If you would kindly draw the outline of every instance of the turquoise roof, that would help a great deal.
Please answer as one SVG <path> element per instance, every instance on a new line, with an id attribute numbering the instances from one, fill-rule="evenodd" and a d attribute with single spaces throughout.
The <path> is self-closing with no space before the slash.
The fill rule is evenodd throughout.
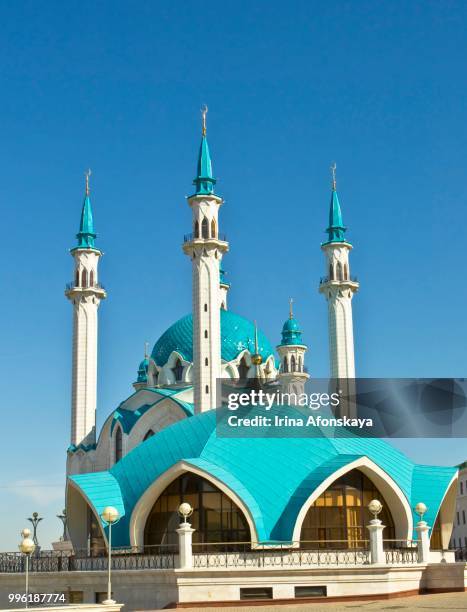
<path id="1" fill-rule="evenodd" d="M 334 188 L 333 188 L 330 206 L 329 219 L 329 226 L 326 230 L 328 234 L 328 239 L 327 243 L 340 242 L 345 242 L 345 234 L 346 228 L 343 223 L 342 214 L 337 192 Z"/>
<path id="2" fill-rule="evenodd" d="M 214 193 L 214 187 L 216 183 L 216 180 L 213 176 L 212 167 L 212 163 L 208 144 L 206 136 L 203 134 L 199 151 L 197 167 L 197 175 L 193 182 L 196 187 L 195 195 L 208 195 Z"/>
<path id="3" fill-rule="evenodd" d="M 180 460 L 199 468 L 219 479 L 240 497 L 251 513 L 260 541 L 290 541 L 299 510 L 315 488 L 337 469 L 350 463 L 361 457 L 368 457 L 390 476 L 399 486 L 412 508 L 420 501 L 427 503 L 428 509 L 425 519 L 432 526 L 448 486 L 457 468 L 416 465 L 403 454 L 383 440 L 354 437 L 332 439 L 324 437 L 294 438 L 229 438 L 216 436 L 216 411 L 208 411 L 180 421 L 164 429 L 138 446 L 111 468 L 109 472 L 70 476 L 97 509 L 102 503 L 102 492 L 97 484 L 111 475 L 118 483 L 125 514 L 113 531 L 115 545 L 125 546 L 129 544 L 129 520 L 133 508 L 142 495 L 155 480 Z M 250 416 L 264 413 L 258 408 L 252 410 Z M 116 499 L 118 491 L 112 489 L 111 493 Z"/>
<path id="4" fill-rule="evenodd" d="M 221 321 L 221 358 L 227 362 L 236 358 L 242 351 L 246 349 L 253 353 L 255 349 L 254 345 L 255 331 L 254 323 L 245 318 L 230 311 L 221 309 L 220 313 Z M 166 364 L 172 351 L 177 351 L 188 363 L 193 361 L 193 316 L 189 314 L 179 320 L 163 333 L 154 346 L 151 357 L 159 367 Z M 274 354 L 272 347 L 264 334 L 259 331 L 258 336 L 259 351 L 264 361 L 270 356 Z"/>
<path id="5" fill-rule="evenodd" d="M 92 209 L 89 194 L 86 192 L 83 204 L 81 215 L 79 232 L 76 236 L 78 240 L 78 248 L 95 248 L 95 239 L 97 235 L 94 230 L 94 227 Z"/>
<path id="6" fill-rule="evenodd" d="M 295 318 L 289 317 L 283 326 L 282 331 L 282 338 L 281 345 L 303 345 L 300 327 L 298 323 Z"/>

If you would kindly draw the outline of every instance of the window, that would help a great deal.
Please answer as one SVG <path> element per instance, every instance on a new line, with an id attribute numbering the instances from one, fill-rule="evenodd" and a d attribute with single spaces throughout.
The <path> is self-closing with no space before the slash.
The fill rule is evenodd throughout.
<path id="1" fill-rule="evenodd" d="M 183 373 L 183 366 L 180 360 L 181 359 L 177 359 L 175 365 L 172 369 L 175 379 L 176 382 L 182 381 Z"/>
<path id="2" fill-rule="evenodd" d="M 83 591 L 69 591 L 68 596 L 68 603 L 71 604 L 82 604 L 83 602 Z"/>
<path id="3" fill-rule="evenodd" d="M 115 463 L 116 463 L 122 458 L 123 454 L 123 439 L 121 427 L 118 426 L 116 431 L 115 438 Z"/>
<path id="4" fill-rule="evenodd" d="M 206 385 L 205 388 L 205 393 L 208 394 L 209 392 L 209 385 Z"/>
<path id="5" fill-rule="evenodd" d="M 90 272 L 90 278 L 89 283 L 90 287 L 94 287 L 94 272 L 92 269 Z"/>
<path id="6" fill-rule="evenodd" d="M 329 272 L 329 278 L 330 280 L 334 280 L 334 270 L 332 262 L 330 265 Z"/>
<path id="7" fill-rule="evenodd" d="M 342 266 L 340 262 L 338 262 L 337 265 L 337 280 L 341 281 L 342 280 L 343 280 L 342 270 Z"/>
<path id="8" fill-rule="evenodd" d="M 462 510 L 463 523 L 465 526 L 466 522 L 466 517 L 465 510 Z"/>
<path id="9" fill-rule="evenodd" d="M 460 495 L 463 495 L 463 483 L 464 482 L 460 481 Z"/>
<path id="10" fill-rule="evenodd" d="M 205 366 L 208 366 L 209 364 L 207 356 L 205 359 Z"/>
<path id="11" fill-rule="evenodd" d="M 87 270 L 85 269 L 83 269 L 82 274 L 82 287 L 87 287 Z"/>
<path id="12" fill-rule="evenodd" d="M 206 302 L 204 305 L 204 312 L 208 312 L 208 306 Z"/>
<path id="13" fill-rule="evenodd" d="M 247 588 L 240 588 L 240 600 L 266 600 L 273 599 L 273 591 L 272 587 L 249 587 Z"/>
<path id="14" fill-rule="evenodd" d="M 394 523 L 389 508 L 382 495 L 368 477 L 358 470 L 353 470 L 337 480 L 319 497 L 309 509 L 302 525 L 301 536 L 301 546 L 312 548 L 363 548 L 367 546 L 368 536 L 367 526 L 372 517 L 367 507 L 369 502 L 373 499 L 379 499 L 383 505 L 383 509 L 379 517 L 386 526 L 384 534 L 386 539 L 390 540 L 395 538 Z"/>
<path id="15" fill-rule="evenodd" d="M 327 597 L 327 586 L 320 586 L 310 585 L 308 586 L 295 586 L 295 598 L 300 598 L 321 597 Z"/>
<path id="16" fill-rule="evenodd" d="M 196 220 L 194 228 L 194 234 L 195 238 L 199 238 L 200 236 L 200 231 L 199 222 L 200 221 Z"/>
<path id="17" fill-rule="evenodd" d="M 79 282 L 79 270 L 76 270 L 75 277 L 75 286 L 78 287 L 80 283 Z"/>
<path id="18" fill-rule="evenodd" d="M 296 370 L 296 360 L 294 355 L 292 355 L 291 358 L 291 372 L 295 372 Z"/>
<path id="19" fill-rule="evenodd" d="M 287 359 L 288 358 L 284 357 L 283 362 L 283 371 L 284 373 L 288 373 L 288 364 Z"/>
<path id="20" fill-rule="evenodd" d="M 250 542 L 250 533 L 247 522 L 242 512 L 231 499 L 210 482 L 194 474 L 185 473 L 172 482 L 165 490 L 156 501 L 149 514 L 144 531 L 144 546 L 152 546 L 164 544 L 178 546 L 178 536 L 174 529 L 178 528 L 180 520 L 177 510 L 181 502 L 188 502 L 195 510 L 189 520 L 195 530 L 193 536 L 193 543 L 206 543 L 206 547 L 197 547 L 198 551 L 209 550 L 209 543 L 220 542 Z M 219 552 L 220 546 L 211 548 Z"/>
<path id="21" fill-rule="evenodd" d="M 217 233 L 216 230 L 216 224 L 215 219 L 212 219 L 211 224 L 211 237 L 216 238 Z"/>
<path id="22" fill-rule="evenodd" d="M 145 441 L 150 438 L 154 435 L 154 431 L 151 429 L 149 429 L 145 435 L 143 439 L 143 441 Z"/>
<path id="23" fill-rule="evenodd" d="M 206 329 L 204 333 L 204 338 L 207 339 L 208 337 L 208 332 Z"/>
<path id="24" fill-rule="evenodd" d="M 467 546 L 467 536 L 464 536 L 464 544 L 466 548 Z"/>
<path id="25" fill-rule="evenodd" d="M 303 365 L 302 358 L 303 357 L 299 356 L 298 363 L 298 369 L 301 373 L 303 370 Z"/>
<path id="26" fill-rule="evenodd" d="M 349 265 L 345 264 L 344 269 L 344 278 L 345 280 L 349 280 L 349 277 L 348 266 Z"/>
<path id="27" fill-rule="evenodd" d="M 206 218 L 203 218 L 202 225 L 202 238 L 209 238 L 209 229 L 208 222 Z"/>
<path id="28" fill-rule="evenodd" d="M 458 511 L 457 512 L 457 525 L 460 525 L 460 515 Z"/>

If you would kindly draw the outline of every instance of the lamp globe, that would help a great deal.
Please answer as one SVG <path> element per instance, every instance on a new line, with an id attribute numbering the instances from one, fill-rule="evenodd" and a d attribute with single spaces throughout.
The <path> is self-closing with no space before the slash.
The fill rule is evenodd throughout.
<path id="1" fill-rule="evenodd" d="M 423 521 L 423 515 L 427 512 L 428 508 L 427 507 L 423 502 L 420 502 L 416 504 L 415 508 L 415 512 L 419 515 L 421 521 L 422 519 Z"/>
<path id="2" fill-rule="evenodd" d="M 179 506 L 178 511 L 179 515 L 186 521 L 187 518 L 193 514 L 193 510 L 192 506 L 188 503 L 184 502 Z"/>
<path id="3" fill-rule="evenodd" d="M 370 513 L 374 515 L 374 518 L 377 518 L 377 515 L 381 512 L 383 507 L 380 501 L 376 499 L 372 499 L 368 505 L 368 510 L 369 508 Z"/>
<path id="4" fill-rule="evenodd" d="M 29 537 L 25 537 L 21 542 L 19 546 L 19 550 L 24 554 L 28 555 L 33 553 L 35 549 L 35 545 L 33 540 Z"/>
<path id="5" fill-rule="evenodd" d="M 106 523 L 111 524 L 115 523 L 119 518 L 119 514 L 118 510 L 114 507 L 112 506 L 109 506 L 105 507 L 101 514 L 101 517 Z"/>

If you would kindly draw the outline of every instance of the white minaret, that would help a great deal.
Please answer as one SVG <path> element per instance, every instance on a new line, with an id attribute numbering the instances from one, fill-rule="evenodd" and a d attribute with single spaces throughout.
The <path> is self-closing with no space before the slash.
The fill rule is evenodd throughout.
<path id="1" fill-rule="evenodd" d="M 293 302 L 292 297 L 289 302 L 289 317 L 282 327 L 282 339 L 281 344 L 276 347 L 281 361 L 278 378 L 282 388 L 282 393 L 290 393 L 290 403 L 293 404 L 301 394 L 305 392 L 305 384 L 309 377 L 308 373 L 304 364 L 306 351 L 308 347 L 303 342 L 300 327 L 293 314 L 293 310 L 292 306 Z"/>
<path id="2" fill-rule="evenodd" d="M 331 378 L 342 379 L 355 378 L 355 370 L 354 347 L 352 313 L 352 297 L 359 287 L 358 281 L 350 276 L 349 254 L 353 246 L 345 240 L 345 233 L 346 229 L 343 224 L 342 215 L 337 193 L 335 174 L 336 164 L 332 168 L 333 175 L 328 234 L 328 241 L 323 243 L 321 247 L 325 255 L 325 277 L 321 279 L 319 290 L 324 295 L 328 302 L 328 323 Z"/>
<path id="3" fill-rule="evenodd" d="M 86 175 L 86 191 L 81 216 L 80 229 L 77 235 L 79 245 L 70 251 L 74 259 L 74 280 L 67 286 L 65 294 L 73 306 L 72 386 L 71 435 L 71 445 L 77 446 L 79 444 L 90 445 L 95 443 L 97 370 L 98 308 L 101 300 L 106 298 L 106 292 L 99 283 L 98 274 L 98 265 L 102 252 L 94 246 L 95 237 L 92 212 L 89 194 L 89 182 L 90 170 Z"/>
<path id="4" fill-rule="evenodd" d="M 220 318 L 221 297 L 220 280 L 220 264 L 223 254 L 228 251 L 228 242 L 219 234 L 218 215 L 219 209 L 223 202 L 222 198 L 214 194 L 214 186 L 217 181 L 213 178 L 211 160 L 206 135 L 206 119 L 207 107 L 203 113 L 202 139 L 199 153 L 197 175 L 194 181 L 196 192 L 187 199 L 192 210 L 193 226 L 193 233 L 185 237 L 183 250 L 192 260 L 193 355 L 194 406 L 197 413 L 216 408 L 221 404 L 217 392 L 217 384 L 221 376 L 221 341 Z"/>

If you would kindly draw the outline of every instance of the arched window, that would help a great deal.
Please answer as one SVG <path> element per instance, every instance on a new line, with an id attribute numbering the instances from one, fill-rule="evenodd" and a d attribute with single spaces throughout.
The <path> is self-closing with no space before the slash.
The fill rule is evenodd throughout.
<path id="1" fill-rule="evenodd" d="M 208 366 L 209 362 L 208 363 L 208 359 L 206 356 L 205 361 L 205 366 Z"/>
<path id="2" fill-rule="evenodd" d="M 296 370 L 296 360 L 294 355 L 292 355 L 291 358 L 290 363 L 291 361 L 291 372 L 295 372 Z"/>
<path id="3" fill-rule="evenodd" d="M 342 266 L 340 262 L 338 262 L 337 265 L 337 280 L 341 281 L 343 280 L 342 271 Z"/>
<path id="4" fill-rule="evenodd" d="M 329 268 L 329 278 L 330 280 L 334 280 L 334 268 L 332 263 L 331 261 Z"/>
<path id="5" fill-rule="evenodd" d="M 190 473 L 185 473 L 172 482 L 159 497 L 152 508 L 147 519 L 144 532 L 144 546 L 154 546 L 164 544 L 177 546 L 179 537 L 175 531 L 179 525 L 180 519 L 177 510 L 181 502 L 188 502 L 195 509 L 189 520 L 195 530 L 193 534 L 193 542 L 198 543 L 208 543 L 223 542 L 250 542 L 251 538 L 247 522 L 242 512 L 233 501 L 207 480 Z M 219 550 L 219 546 L 212 549 Z"/>
<path id="6" fill-rule="evenodd" d="M 194 230 L 194 234 L 195 238 L 199 238 L 200 236 L 200 232 L 199 221 L 197 220 L 195 221 Z"/>
<path id="7" fill-rule="evenodd" d="M 90 279 L 89 281 L 90 287 L 94 287 L 94 272 L 92 269 L 90 272 Z"/>
<path id="8" fill-rule="evenodd" d="M 85 269 L 83 269 L 82 274 L 82 282 L 81 286 L 85 288 L 85 287 L 89 286 L 87 284 L 87 270 Z"/>
<path id="9" fill-rule="evenodd" d="M 283 362 L 283 371 L 284 373 L 288 373 L 289 369 L 288 366 L 288 362 L 286 357 L 284 357 Z"/>
<path id="10" fill-rule="evenodd" d="M 175 365 L 172 369 L 175 379 L 176 383 L 182 380 L 183 372 L 183 366 L 180 360 L 181 359 L 177 359 Z"/>
<path id="11" fill-rule="evenodd" d="M 215 219 L 212 219 L 211 224 L 211 236 L 212 238 L 216 238 L 217 234 L 216 228 L 216 224 Z"/>
<path id="12" fill-rule="evenodd" d="M 249 367 L 247 363 L 245 355 L 244 355 L 241 360 L 239 366 L 238 364 L 239 379 L 242 380 L 246 380 L 248 376 Z"/>
<path id="13" fill-rule="evenodd" d="M 349 280 L 349 277 L 348 266 L 346 263 L 344 266 L 344 280 Z"/>
<path id="14" fill-rule="evenodd" d="M 79 270 L 76 270 L 75 277 L 75 287 L 78 287 L 80 285 L 79 280 Z"/>
<path id="15" fill-rule="evenodd" d="M 143 439 L 143 441 L 145 441 L 154 435 L 154 431 L 151 429 L 149 429 L 145 435 Z"/>
<path id="16" fill-rule="evenodd" d="M 207 339 L 208 337 L 208 332 L 206 329 L 204 333 L 204 338 Z"/>
<path id="17" fill-rule="evenodd" d="M 367 476 L 355 469 L 338 479 L 320 496 L 316 500 L 309 509 L 302 525 L 301 538 L 302 546 L 312 548 L 367 548 L 368 534 L 367 526 L 373 517 L 370 513 L 367 506 L 372 499 L 377 499 L 383 504 L 383 510 L 378 517 L 385 526 L 384 538 L 390 540 L 395 538 L 394 522 L 388 506 L 381 493 Z"/>
<path id="18" fill-rule="evenodd" d="M 209 385 L 206 385 L 205 388 L 205 393 L 208 394 L 209 394 Z"/>
<path id="19" fill-rule="evenodd" d="M 209 231 L 208 220 L 205 218 L 203 218 L 202 225 L 202 238 L 209 238 Z"/>
<path id="20" fill-rule="evenodd" d="M 298 371 L 302 372 L 303 370 L 303 363 L 302 358 L 303 357 L 299 356 L 298 361 Z"/>
<path id="21" fill-rule="evenodd" d="M 206 302 L 204 305 L 204 312 L 207 312 L 208 310 L 208 306 Z"/>
<path id="22" fill-rule="evenodd" d="M 122 458 L 123 454 L 123 440 L 122 431 L 120 426 L 118 426 L 116 430 L 115 437 L 115 463 L 116 463 Z"/>

